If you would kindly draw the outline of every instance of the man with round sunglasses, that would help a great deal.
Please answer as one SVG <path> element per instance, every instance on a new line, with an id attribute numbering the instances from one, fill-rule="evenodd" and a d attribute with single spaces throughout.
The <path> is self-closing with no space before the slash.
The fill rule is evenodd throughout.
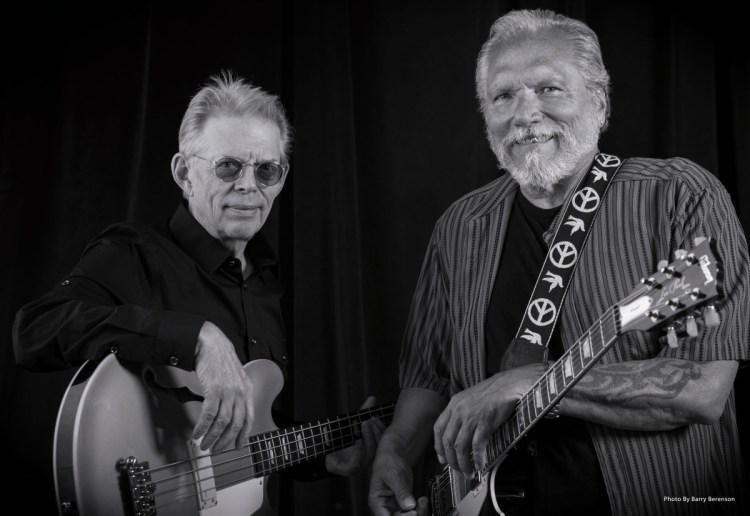
<path id="1" fill-rule="evenodd" d="M 18 364 L 35 371 L 61 370 L 114 353 L 121 359 L 149 364 L 166 364 L 196 373 L 205 398 L 193 435 L 203 450 L 221 451 L 247 442 L 255 417 L 253 402 L 253 379 L 246 374 L 242 365 L 256 359 L 270 359 L 279 365 L 285 375 L 289 363 L 280 301 L 284 288 L 278 261 L 261 230 L 288 175 L 291 130 L 279 98 L 227 73 L 212 77 L 190 101 L 179 130 L 179 150 L 170 162 L 174 179 L 184 195 L 172 217 L 163 225 L 113 224 L 90 242 L 73 271 L 47 294 L 19 309 L 14 326 L 13 341 Z M 328 474 L 353 475 L 370 464 L 384 426 L 376 417 L 362 424 L 362 438 L 350 447 L 293 468 L 294 478 L 313 481 Z M 275 411 L 274 418 L 281 427 L 291 426 L 294 421 Z M 371 396 L 361 408 L 373 406 L 377 401 Z"/>

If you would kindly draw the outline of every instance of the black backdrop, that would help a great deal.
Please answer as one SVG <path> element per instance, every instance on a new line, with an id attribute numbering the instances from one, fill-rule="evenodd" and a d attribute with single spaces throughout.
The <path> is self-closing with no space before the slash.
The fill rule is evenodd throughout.
<path id="1" fill-rule="evenodd" d="M 0 369 L 6 473 L 3 494 L 21 500 L 27 514 L 56 513 L 51 461 L 54 426 L 58 405 L 73 372 L 29 373 L 15 365 L 9 336 L 15 310 L 51 287 L 73 266 L 86 242 L 108 224 L 122 220 L 151 221 L 169 216 L 181 197 L 169 174 L 169 160 L 177 148 L 177 126 L 190 97 L 208 76 L 228 67 L 282 97 L 296 131 L 291 175 L 266 226 L 291 283 L 285 303 L 292 368 L 282 402 L 298 419 L 315 419 L 355 409 L 369 393 L 386 402 L 397 398 L 397 358 L 410 300 L 433 223 L 452 200 L 497 176 L 474 99 L 474 60 L 494 18 L 512 7 L 548 7 L 585 20 L 598 32 L 613 82 L 613 117 L 601 149 L 624 156 L 689 157 L 715 173 L 731 193 L 747 234 L 750 225 L 750 100 L 750 63 L 738 16 L 716 1 L 694 10 L 681 2 L 492 1 L 332 2 L 285 0 L 277 2 L 248 1 L 236 6 L 208 5 L 182 12 L 122 3 L 86 9 L 70 7 L 2 8 L 0 34 L 3 55 L 0 200 L 4 239 L 0 328 L 5 336 Z M 282 514 L 365 514 L 366 477 L 292 485 L 283 492 Z M 746 428 L 747 381 L 743 372 L 738 378 L 741 424 Z"/>

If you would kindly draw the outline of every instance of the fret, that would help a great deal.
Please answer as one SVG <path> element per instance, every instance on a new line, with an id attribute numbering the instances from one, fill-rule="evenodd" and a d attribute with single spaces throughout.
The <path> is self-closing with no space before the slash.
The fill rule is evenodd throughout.
<path id="1" fill-rule="evenodd" d="M 531 405 L 532 403 L 529 398 L 528 394 L 522 398 L 522 405 L 524 409 L 523 414 L 523 423 L 524 429 L 533 418 L 531 411 Z"/>
<path id="2" fill-rule="evenodd" d="M 290 453 L 289 442 L 287 438 L 287 434 L 285 432 L 281 437 L 283 455 L 284 459 L 289 464 L 292 460 L 291 454 Z"/>
<path id="3" fill-rule="evenodd" d="M 578 357 L 580 363 L 580 367 L 581 368 L 576 371 L 576 375 L 578 374 L 584 369 L 585 365 L 583 357 L 580 346 L 576 346 L 576 353 Z"/>
<path id="4" fill-rule="evenodd" d="M 565 356 L 563 363 L 564 377 L 573 378 L 573 370 L 571 356 L 569 351 Z M 567 383 L 564 384 L 567 385 Z"/>
<path id="5" fill-rule="evenodd" d="M 303 432 L 305 435 L 305 447 L 307 451 L 308 449 L 308 454 L 314 457 L 318 455 L 318 451 L 317 449 L 318 445 L 316 441 L 316 434 L 312 426 L 308 426 Z"/>
<path id="6" fill-rule="evenodd" d="M 542 398 L 541 386 L 537 386 L 534 390 L 534 399 L 536 407 L 535 408 L 535 412 L 538 411 L 536 410 L 541 411 L 544 405 L 544 401 L 543 403 Z"/>
<path id="7" fill-rule="evenodd" d="M 300 461 L 307 453 L 307 449 L 305 443 L 304 432 L 300 430 L 294 433 L 295 441 L 296 442 L 298 455 L 300 456 Z"/>
<path id="8" fill-rule="evenodd" d="M 257 442 L 259 452 L 261 468 L 264 473 L 271 469 L 271 465 L 269 461 L 268 447 L 268 443 L 267 439 L 259 439 Z"/>
<path id="9" fill-rule="evenodd" d="M 591 338 L 589 334 L 586 334 L 586 335 L 581 345 L 582 347 L 583 356 L 588 359 L 592 357 L 593 356 L 591 346 Z"/>
<path id="10" fill-rule="evenodd" d="M 547 373 L 548 395 L 552 396 L 557 394 L 556 378 L 555 367 L 553 366 Z"/>

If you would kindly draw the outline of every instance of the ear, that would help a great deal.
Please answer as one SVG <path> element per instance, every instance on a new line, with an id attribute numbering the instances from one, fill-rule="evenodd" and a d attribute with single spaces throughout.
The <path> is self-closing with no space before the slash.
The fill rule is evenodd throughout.
<path id="1" fill-rule="evenodd" d="M 177 152 L 172 158 L 171 165 L 173 179 L 183 192 L 183 195 L 186 199 L 192 195 L 193 187 L 188 175 L 188 167 L 186 161 L 181 153 Z"/>
<path id="2" fill-rule="evenodd" d="M 604 117 L 606 112 L 606 98 L 604 93 L 601 89 L 597 88 L 593 93 L 597 108 L 599 111 L 602 117 Z"/>

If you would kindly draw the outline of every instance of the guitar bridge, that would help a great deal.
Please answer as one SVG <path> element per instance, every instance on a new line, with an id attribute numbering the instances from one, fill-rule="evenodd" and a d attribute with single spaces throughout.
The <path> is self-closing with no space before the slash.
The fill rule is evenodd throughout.
<path id="1" fill-rule="evenodd" d="M 152 481 L 148 461 L 138 462 L 135 457 L 130 456 L 126 459 L 119 459 L 117 466 L 118 470 L 126 477 L 129 497 L 133 510 L 134 516 L 156 516 L 156 511 L 154 494 L 156 487 Z"/>

